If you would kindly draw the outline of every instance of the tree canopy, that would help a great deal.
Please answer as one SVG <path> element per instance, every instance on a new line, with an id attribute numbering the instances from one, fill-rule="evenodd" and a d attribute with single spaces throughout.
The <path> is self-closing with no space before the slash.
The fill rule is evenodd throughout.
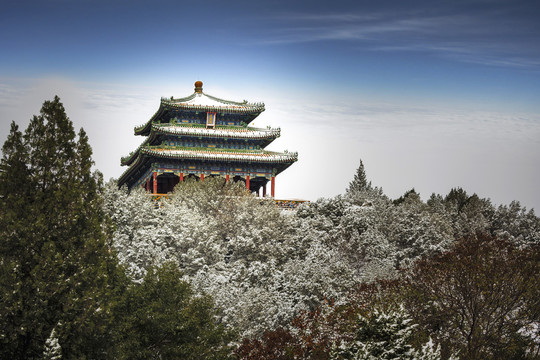
<path id="1" fill-rule="evenodd" d="M 256 198 L 241 185 L 214 178 L 199 181 L 187 180 L 178 184 L 169 198 L 157 203 L 141 190 L 118 189 L 114 179 L 103 185 L 100 173 L 92 171 L 91 149 L 84 129 L 76 133 L 58 97 L 45 103 L 23 134 L 14 122 L 2 149 L 0 171 L 0 357 L 12 359 L 68 359 L 227 358 L 233 356 L 246 359 L 371 359 L 376 358 L 449 359 L 456 355 L 469 359 L 539 359 L 540 289 L 536 278 L 539 270 L 540 218 L 516 202 L 499 206 L 457 187 L 446 195 L 432 194 L 426 202 L 414 189 L 393 200 L 368 181 L 362 161 L 345 194 L 304 204 L 292 212 L 279 210 L 271 200 Z"/>
<path id="2" fill-rule="evenodd" d="M 1 282 L 1 351 L 5 358 L 33 359 L 42 357 L 47 339 L 53 334 L 62 349 L 63 358 L 99 357 L 109 340 L 106 332 L 112 287 L 117 271 L 116 259 L 109 251 L 110 227 L 104 213 L 98 191 L 101 181 L 100 175 L 91 171 L 91 151 L 86 134 L 82 128 L 77 136 L 59 98 L 44 102 L 40 115 L 33 117 L 23 136 L 14 123 L 3 147 L 0 178 L 0 199 L 2 211 L 0 231 Z"/>
<path id="3" fill-rule="evenodd" d="M 181 275 L 176 264 L 167 263 L 162 266 L 150 268 L 142 282 L 130 284 L 115 310 L 119 315 L 114 338 L 116 344 L 114 358 L 119 359 L 226 359 L 231 351 L 229 343 L 232 339 L 232 335 L 227 333 L 223 326 L 214 322 L 215 311 L 212 300 L 207 296 L 195 296 L 191 287 L 187 282 L 181 280 Z"/>
<path id="4" fill-rule="evenodd" d="M 172 266 L 152 267 L 140 285 L 131 282 L 118 260 L 112 245 L 113 224 L 104 209 L 101 174 L 92 171 L 91 149 L 85 132 L 81 129 L 77 136 L 59 98 L 45 102 L 38 116 L 34 116 L 24 134 L 12 122 L 10 134 L 3 146 L 0 169 L 0 359 L 94 359 L 125 358 L 177 358 L 179 353 L 184 358 L 219 358 L 228 351 L 229 335 L 215 324 L 212 300 L 194 294 L 190 285 L 181 281 L 179 272 Z"/>

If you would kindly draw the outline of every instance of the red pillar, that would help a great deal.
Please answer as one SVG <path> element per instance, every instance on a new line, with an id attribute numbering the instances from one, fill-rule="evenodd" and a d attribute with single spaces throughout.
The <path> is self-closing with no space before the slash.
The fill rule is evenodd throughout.
<path id="1" fill-rule="evenodd" d="M 230 178 L 229 174 L 226 174 L 226 178 L 224 179 L 226 179 L 226 183 L 228 183 Z"/>
<path id="2" fill-rule="evenodd" d="M 154 172 L 153 175 L 153 194 L 157 194 L 157 172 Z"/>
<path id="3" fill-rule="evenodd" d="M 179 176 L 179 181 L 182 182 L 183 182 L 184 178 L 184 174 L 182 173 L 180 173 Z"/>
<path id="4" fill-rule="evenodd" d="M 146 183 L 146 192 L 150 192 L 150 177 L 148 177 Z"/>
<path id="5" fill-rule="evenodd" d="M 248 174 L 246 177 L 246 187 L 249 191 L 250 187 L 250 177 Z"/>
<path id="6" fill-rule="evenodd" d="M 275 198 L 275 177 L 273 177 L 275 176 L 271 177 L 271 197 Z"/>
<path id="7" fill-rule="evenodd" d="M 266 183 L 265 183 L 262 188 L 262 197 L 265 197 L 266 195 Z"/>
<path id="8" fill-rule="evenodd" d="M 201 181 L 204 181 L 204 175 L 205 174 L 201 173 L 200 178 Z"/>

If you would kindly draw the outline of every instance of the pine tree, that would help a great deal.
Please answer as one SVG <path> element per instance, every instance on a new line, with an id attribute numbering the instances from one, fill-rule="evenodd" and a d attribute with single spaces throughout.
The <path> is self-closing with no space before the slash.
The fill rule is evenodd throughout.
<path id="1" fill-rule="evenodd" d="M 29 263 L 35 250 L 26 241 L 30 234 L 24 220 L 20 215 L 28 212 L 31 197 L 29 189 L 24 185 L 30 182 L 29 171 L 27 167 L 27 150 L 23 143 L 23 136 L 16 124 L 12 122 L 10 133 L 2 149 L 3 157 L 0 163 L 0 325 L 0 358 L 23 358 L 15 352 L 32 340 L 26 336 L 25 325 L 27 318 L 31 318 L 32 314 L 28 311 L 29 305 L 22 293 L 28 291 L 23 273 L 29 273 L 31 267 Z"/>
<path id="2" fill-rule="evenodd" d="M 362 160 L 360 160 L 359 166 L 353 180 L 351 181 L 347 190 L 347 193 L 352 193 L 366 191 L 372 189 L 371 182 L 368 182 Z"/>
<path id="3" fill-rule="evenodd" d="M 422 349 L 418 351 L 410 344 L 416 326 L 407 315 L 402 307 L 397 311 L 392 311 L 387 313 L 378 311 L 376 308 L 372 314 L 364 315 L 360 314 L 357 321 L 355 338 L 350 342 L 343 342 L 338 346 L 334 347 L 330 355 L 330 359 L 351 359 L 360 360 L 383 359 L 420 360 L 441 360 L 440 347 L 435 347 L 430 339 L 427 343 L 422 345 Z"/>
<path id="4" fill-rule="evenodd" d="M 231 350 L 229 343 L 233 338 L 224 328 L 216 323 L 216 316 L 211 299 L 207 296 L 196 296 L 189 283 L 181 280 L 181 274 L 177 266 L 172 263 L 167 263 L 160 267 L 151 267 L 141 283 L 132 283 L 127 289 L 124 297 L 118 305 L 117 313 L 121 314 L 115 336 L 116 348 L 115 359 L 228 359 Z"/>
<path id="5" fill-rule="evenodd" d="M 45 344 L 45 349 L 43 354 L 43 358 L 46 360 L 61 360 L 62 358 L 61 351 L 61 347 L 56 336 L 55 329 L 53 328 L 49 337 L 46 341 Z"/>
<path id="6" fill-rule="evenodd" d="M 41 358 L 47 345 L 46 341 L 54 329 L 64 359 L 92 357 L 97 358 L 104 357 L 110 316 L 109 308 L 115 280 L 122 281 L 116 262 L 106 243 L 110 232 L 98 192 L 101 186 L 100 174 L 91 172 L 91 151 L 86 134 L 81 129 L 77 141 L 73 126 L 59 98 L 52 101 L 45 101 L 39 115 L 33 117 L 23 137 L 14 123 L 3 149 L 0 178 L 1 225 L 0 230 L 0 262 L 2 269 L 0 277 L 0 358 L 27 359 Z"/>

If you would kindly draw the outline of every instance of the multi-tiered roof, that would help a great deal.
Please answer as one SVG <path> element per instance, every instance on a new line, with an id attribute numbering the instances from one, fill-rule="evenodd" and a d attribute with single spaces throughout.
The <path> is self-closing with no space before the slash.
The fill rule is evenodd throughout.
<path id="1" fill-rule="evenodd" d="M 297 153 L 274 152 L 263 149 L 280 135 L 280 128 L 256 128 L 247 126 L 265 109 L 263 103 L 238 102 L 225 100 L 205 94 L 202 90 L 202 82 L 197 81 L 193 95 L 182 98 L 162 98 L 158 110 L 147 123 L 135 128 L 135 134 L 148 137 L 133 153 L 121 159 L 121 164 L 129 166 L 119 179 L 119 186 L 126 185 L 130 188 L 143 185 L 147 190 L 155 193 L 171 191 L 173 186 L 187 176 L 194 176 L 202 180 L 207 176 L 223 176 L 227 180 L 244 181 L 250 190 L 257 191 L 262 187 L 265 194 L 267 181 L 271 181 L 273 194 L 275 176 L 284 170 L 297 160 Z"/>

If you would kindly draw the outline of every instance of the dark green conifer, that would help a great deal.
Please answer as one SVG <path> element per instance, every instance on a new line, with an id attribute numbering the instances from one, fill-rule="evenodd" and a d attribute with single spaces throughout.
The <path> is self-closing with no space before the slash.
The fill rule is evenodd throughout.
<path id="1" fill-rule="evenodd" d="M 215 313 L 212 300 L 206 296 L 196 296 L 189 283 L 181 280 L 181 274 L 176 264 L 167 263 L 159 267 L 150 268 L 141 284 L 132 283 L 127 290 L 116 311 L 119 315 L 117 330 L 115 337 L 116 348 L 115 359 L 143 360 L 150 359 L 228 359 L 232 349 L 228 344 L 232 339 L 231 334 L 226 331 L 223 325 L 216 324 Z"/>
<path id="2" fill-rule="evenodd" d="M 0 265 L 2 269 L 0 277 L 0 358 L 21 359 L 35 359 L 43 356 L 47 340 L 53 332 L 60 343 L 63 359 L 104 358 L 107 350 L 112 292 L 119 288 L 112 283 L 121 278 L 115 259 L 106 243 L 109 236 L 109 226 L 103 212 L 98 191 L 101 186 L 101 175 L 91 172 L 91 151 L 86 134 L 81 130 L 77 139 L 72 125 L 59 98 L 52 101 L 45 101 L 38 117 L 34 115 L 23 137 L 14 123 L 3 149 L 0 178 Z"/>
<path id="3" fill-rule="evenodd" d="M 360 192 L 372 189 L 371 182 L 368 182 L 362 160 L 360 160 L 359 166 L 353 180 L 350 183 L 347 192 L 351 194 L 356 192 Z"/>

